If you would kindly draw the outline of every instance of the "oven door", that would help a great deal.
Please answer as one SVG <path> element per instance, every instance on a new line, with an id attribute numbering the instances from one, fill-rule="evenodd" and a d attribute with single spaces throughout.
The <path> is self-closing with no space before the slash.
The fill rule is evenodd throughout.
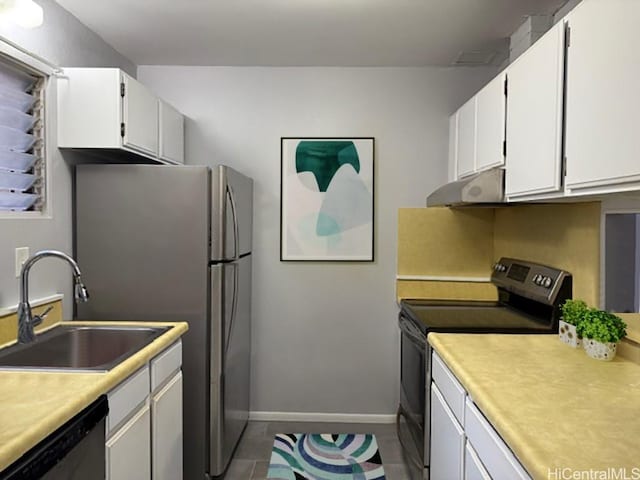
<path id="1" fill-rule="evenodd" d="M 426 336 L 412 321 L 401 314 L 399 318 L 399 325 L 401 333 L 401 381 L 400 404 L 398 412 L 398 435 L 408 460 L 421 470 L 427 466 L 428 460 L 428 447 L 427 442 L 429 431 L 428 418 L 425 414 L 427 406 L 426 401 L 426 393 L 427 377 L 429 372 L 428 363 L 429 359 L 428 352 L 429 348 L 426 340 Z M 401 416 L 405 421 L 403 426 L 401 423 Z"/>

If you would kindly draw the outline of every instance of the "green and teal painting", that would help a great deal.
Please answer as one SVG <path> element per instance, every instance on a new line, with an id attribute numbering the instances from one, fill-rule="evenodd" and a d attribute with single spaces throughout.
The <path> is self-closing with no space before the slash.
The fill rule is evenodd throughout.
<path id="1" fill-rule="evenodd" d="M 373 168 L 374 138 L 342 139 L 300 139 L 282 138 L 282 215 L 281 250 L 282 260 L 326 260 L 373 261 Z"/>

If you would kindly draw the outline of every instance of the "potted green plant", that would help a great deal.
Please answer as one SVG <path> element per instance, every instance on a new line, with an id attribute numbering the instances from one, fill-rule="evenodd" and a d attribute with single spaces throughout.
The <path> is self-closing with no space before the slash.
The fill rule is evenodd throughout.
<path id="1" fill-rule="evenodd" d="M 589 309 L 583 319 L 577 326 L 578 335 L 583 336 L 583 342 L 586 353 L 591 357 L 599 360 L 610 361 L 615 357 L 617 350 L 617 344 L 626 334 L 626 324 L 620 317 L 608 312 L 596 309 Z"/>
<path id="2" fill-rule="evenodd" d="M 590 309 L 584 301 L 577 299 L 568 299 L 561 307 L 562 316 L 559 321 L 559 337 L 562 342 L 574 348 L 581 346 L 581 338 L 577 331 L 577 327 Z"/>

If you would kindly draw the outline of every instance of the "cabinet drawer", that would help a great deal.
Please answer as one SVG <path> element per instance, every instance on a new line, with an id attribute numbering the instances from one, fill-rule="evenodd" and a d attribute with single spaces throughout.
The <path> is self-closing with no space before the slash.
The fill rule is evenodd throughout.
<path id="1" fill-rule="evenodd" d="M 182 350 L 181 341 L 179 340 L 151 361 L 151 391 L 154 392 L 173 374 L 180 369 L 182 362 Z"/>
<path id="2" fill-rule="evenodd" d="M 149 395 L 149 370 L 146 365 L 124 382 L 108 393 L 109 412 L 106 423 L 107 438 L 123 421 L 127 419 L 137 406 L 143 403 Z"/>
<path id="3" fill-rule="evenodd" d="M 460 424 L 464 423 L 465 402 L 466 394 L 465 390 L 439 356 L 434 351 L 432 365 L 432 379 L 436 384 L 443 397 Z"/>
<path id="4" fill-rule="evenodd" d="M 499 479 L 505 478 L 514 479 L 530 480 L 529 476 L 511 451 L 472 401 L 467 399 L 466 403 L 464 428 L 469 441 L 477 453 L 487 471 L 492 478 Z"/>

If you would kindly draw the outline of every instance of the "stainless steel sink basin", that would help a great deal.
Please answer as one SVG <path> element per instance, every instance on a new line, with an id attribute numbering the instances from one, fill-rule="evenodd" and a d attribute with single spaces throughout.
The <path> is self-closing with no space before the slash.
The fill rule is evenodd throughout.
<path id="1" fill-rule="evenodd" d="M 27 344 L 19 344 L 0 350 L 0 369 L 25 370 L 76 370 L 105 371 L 109 370 L 150 343 L 171 327 L 88 326 L 63 325 L 37 336 L 34 342 Z"/>

